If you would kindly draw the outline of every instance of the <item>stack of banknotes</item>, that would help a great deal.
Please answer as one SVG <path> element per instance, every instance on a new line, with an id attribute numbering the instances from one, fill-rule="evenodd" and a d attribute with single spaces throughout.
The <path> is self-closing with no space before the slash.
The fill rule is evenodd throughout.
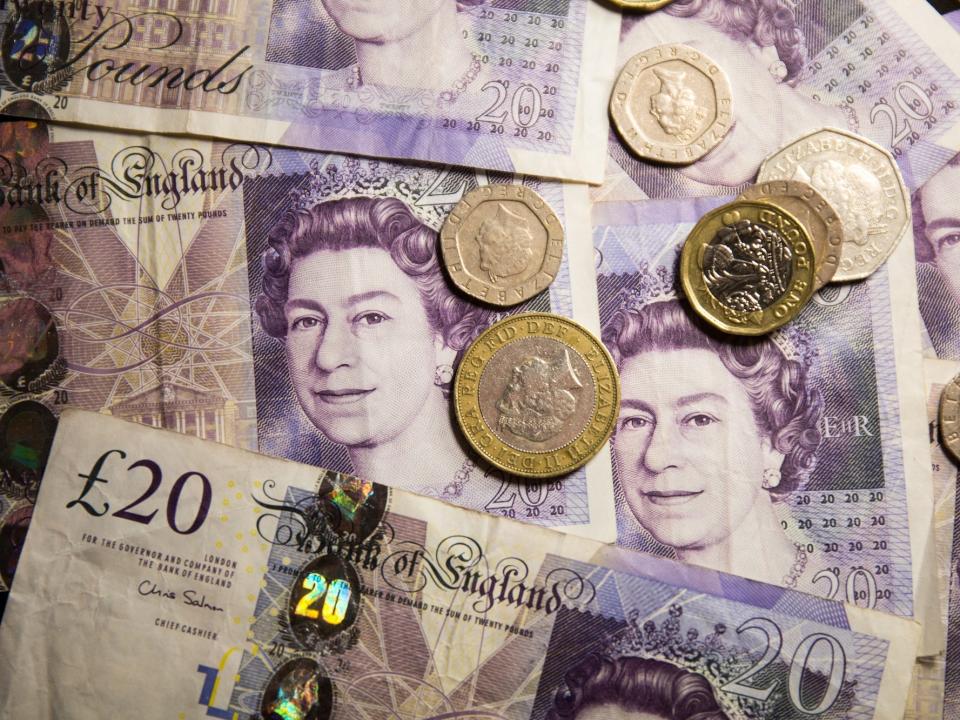
<path id="1" fill-rule="evenodd" d="M 597 0 L 0 0 L 0 430 L 0 717 L 276 720 L 510 718 L 617 720 L 960 718 L 960 528 L 956 527 L 958 466 L 942 448 L 936 419 L 942 390 L 960 371 L 960 11 L 942 16 L 923 0 L 677 0 L 649 13 Z M 890 151 L 908 192 L 912 221 L 887 261 L 864 280 L 823 285 L 790 323 L 755 340 L 708 332 L 690 314 L 676 273 L 683 243 L 702 216 L 747 191 L 765 159 L 822 127 L 854 133 Z M 611 439 L 586 465 L 558 478 L 523 480 L 487 463 L 468 445 L 451 405 L 457 367 L 474 340 L 493 324 L 521 311 L 564 316 L 601 339 L 620 374 L 620 407 Z M 730 130 L 698 161 L 682 167 L 640 159 L 611 125 L 608 109 L 616 78 L 632 56 L 663 44 L 687 44 L 712 58 L 728 77 L 734 110 Z M 562 225 L 563 252 L 549 287 L 511 308 L 472 298 L 455 288 L 441 256 L 440 229 L 466 194 L 498 185 L 535 191 Z M 891 221 L 849 184 L 842 213 L 862 221 L 864 244 Z M 290 342 L 288 290 L 296 272 L 314 336 L 316 343 Z"/>

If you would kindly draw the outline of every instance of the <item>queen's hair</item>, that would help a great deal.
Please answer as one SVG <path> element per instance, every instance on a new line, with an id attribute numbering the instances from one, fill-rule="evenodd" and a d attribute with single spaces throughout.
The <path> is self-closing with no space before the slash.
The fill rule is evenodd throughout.
<path id="1" fill-rule="evenodd" d="M 604 326 L 602 337 L 620 370 L 628 359 L 643 352 L 691 349 L 705 349 L 714 352 L 728 371 L 742 383 L 750 399 L 756 424 L 759 430 L 784 457 L 780 483 L 769 491 L 775 499 L 781 499 L 800 487 L 813 467 L 821 436 L 818 426 L 822 415 L 822 400 L 818 392 L 807 386 L 807 369 L 802 363 L 788 359 L 770 339 L 726 338 L 720 339 L 695 322 L 686 306 L 679 300 L 664 300 L 635 308 L 619 309 Z"/>
<path id="2" fill-rule="evenodd" d="M 565 687 L 560 687 L 555 696 L 553 706 L 546 715 L 547 720 L 573 720 L 586 708 L 607 705 L 617 705 L 626 710 L 659 714 L 667 720 L 729 720 L 717 701 L 711 684 L 704 676 L 657 659 L 626 656 L 615 658 L 593 652 L 565 674 Z"/>
<path id="3" fill-rule="evenodd" d="M 806 62 L 807 52 L 803 33 L 798 25 L 795 12 L 786 0 L 676 0 L 661 11 L 684 18 L 695 16 L 738 41 L 750 41 L 760 47 L 773 46 L 787 70 L 786 81 L 791 84 L 796 82 Z"/>
<path id="4" fill-rule="evenodd" d="M 926 236 L 926 221 L 923 213 L 922 202 L 922 195 L 923 189 L 922 187 L 913 194 L 911 199 L 912 207 L 912 219 L 916 261 L 931 263 L 936 259 L 937 250 Z M 960 168 L 960 153 L 948 161 L 946 165 L 940 172 L 947 168 Z"/>
<path id="5" fill-rule="evenodd" d="M 340 251 L 358 248 L 378 248 L 388 252 L 397 267 L 415 282 L 431 327 L 450 348 L 461 352 L 485 325 L 483 312 L 453 294 L 446 285 L 437 255 L 437 233 L 418 220 L 403 202 L 394 198 L 353 197 L 321 202 L 306 208 L 290 210 L 270 233 L 268 239 L 269 246 L 262 255 L 263 271 L 262 292 L 256 301 L 255 308 L 263 328 L 272 337 L 283 339 L 288 331 L 284 308 L 288 295 L 290 273 L 294 262 L 317 251 Z"/>

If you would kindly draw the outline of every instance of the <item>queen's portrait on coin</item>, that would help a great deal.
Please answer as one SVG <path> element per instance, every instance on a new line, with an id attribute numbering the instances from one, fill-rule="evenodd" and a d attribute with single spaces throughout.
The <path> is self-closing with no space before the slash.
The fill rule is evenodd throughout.
<path id="1" fill-rule="evenodd" d="M 957 188 L 960 183 L 960 155 L 956 155 L 912 196 L 915 250 L 917 266 L 920 309 L 931 344 L 939 357 L 960 359 L 960 208 L 957 203 Z"/>
<path id="2" fill-rule="evenodd" d="M 477 240 L 480 264 L 480 269 L 488 273 L 491 284 L 527 272 L 534 256 L 532 231 L 524 218 L 512 212 L 503 205 L 499 205 L 496 215 L 483 221 L 477 232 Z"/>
<path id="3" fill-rule="evenodd" d="M 634 20 L 625 20 L 620 49 L 620 64 L 633 55 L 663 44 L 680 43 L 704 52 L 728 76 L 732 92 L 733 128 L 719 145 L 699 160 L 678 170 L 689 179 L 712 186 L 735 187 L 752 180 L 761 162 L 788 142 L 810 130 L 824 126 L 848 127 L 848 120 L 841 109 L 811 99 L 795 88 L 807 59 L 806 40 L 792 3 L 787 0 L 676 0 L 658 11 Z M 692 96 L 681 77 L 662 77 L 662 97 L 656 97 L 650 112 L 664 128 L 689 127 L 685 132 L 701 132 L 707 123 L 697 120 L 696 109 L 710 104 Z M 632 158 L 624 156 L 620 160 L 629 174 Z"/>
<path id="4" fill-rule="evenodd" d="M 283 221 L 271 231 L 263 259 L 263 287 L 255 307 L 264 331 L 283 342 L 289 377 L 302 412 L 326 438 L 346 447 L 355 474 L 372 481 L 409 488 L 445 487 L 468 462 L 451 423 L 448 395 L 458 355 L 482 328 L 484 313 L 454 295 L 446 286 L 437 255 L 437 234 L 414 215 L 404 202 L 393 198 L 352 197 L 321 202 L 287 212 Z"/>
<path id="5" fill-rule="evenodd" d="M 783 586 L 801 587 L 814 570 L 805 550 L 785 535 L 775 505 L 801 486 L 812 468 L 821 438 L 818 426 L 822 412 L 822 398 L 808 383 L 804 363 L 788 359 L 773 340 L 720 340 L 697 325 L 690 311 L 679 300 L 669 299 L 618 309 L 605 324 L 602 338 L 619 366 L 622 388 L 621 410 L 612 444 L 619 492 L 634 519 L 657 542 L 673 550 L 679 560 Z"/>
<path id="6" fill-rule="evenodd" d="M 484 0 L 320 0 L 325 10 L 344 34 L 353 39 L 357 63 L 344 70 L 345 75 L 342 79 L 348 90 L 365 85 L 430 89 L 438 92 L 442 100 L 453 103 L 467 88 L 479 90 L 482 62 L 464 39 L 464 27 L 458 15 L 463 11 L 484 4 Z"/>

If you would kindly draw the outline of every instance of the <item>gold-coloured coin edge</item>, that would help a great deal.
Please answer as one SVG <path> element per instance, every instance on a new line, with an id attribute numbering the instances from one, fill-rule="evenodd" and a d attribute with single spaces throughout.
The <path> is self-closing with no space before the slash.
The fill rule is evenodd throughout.
<path id="1" fill-rule="evenodd" d="M 960 462 L 960 374 L 951 380 L 943 389 L 941 394 L 938 413 L 938 421 L 943 446 L 954 459 Z"/>
<path id="2" fill-rule="evenodd" d="M 525 186 L 500 183 L 477 188 L 464 195 L 445 220 L 440 232 L 442 261 L 448 275 L 457 288 L 477 300 L 500 307 L 509 307 L 526 301 L 548 287 L 559 271 L 562 260 L 565 235 L 563 225 L 547 201 L 535 191 Z M 477 277 L 466 270 L 457 241 L 457 234 L 470 214 L 483 203 L 496 200 L 515 201 L 525 204 L 542 224 L 547 233 L 547 244 L 546 253 L 536 274 L 517 287 L 499 287 Z"/>
<path id="3" fill-rule="evenodd" d="M 782 326 L 797 316 L 814 293 L 816 257 L 813 244 L 808 232 L 796 218 L 784 209 L 769 201 L 746 201 L 738 200 L 715 209 L 704 215 L 687 237 L 681 255 L 680 269 L 681 283 L 687 299 L 701 317 L 718 329 L 731 334 L 750 336 L 764 335 Z M 797 243 L 792 241 L 793 255 L 791 285 L 786 294 L 770 307 L 750 313 L 739 312 L 725 305 L 707 289 L 699 261 L 700 250 L 713 239 L 720 228 L 735 221 L 725 222 L 724 215 L 749 208 L 781 215 L 796 228 L 803 252 L 797 253 Z M 760 318 L 748 325 L 746 319 L 759 314 Z M 802 284 L 798 292 L 793 291 L 797 283 Z M 724 319 L 718 312 L 723 313 L 729 320 Z M 808 262 L 800 262 L 805 255 Z"/>
<path id="4" fill-rule="evenodd" d="M 580 324 L 566 317 L 544 313 L 521 313 L 504 319 L 487 328 L 468 348 L 460 362 L 453 384 L 455 416 L 459 427 L 473 449 L 492 465 L 515 476 L 534 479 L 549 478 L 565 475 L 581 467 L 599 452 L 612 434 L 619 414 L 620 394 L 620 381 L 614 360 L 602 342 Z M 480 406 L 479 389 L 483 369 L 497 352 L 512 342 L 530 337 L 541 337 L 557 340 L 577 352 L 591 370 L 596 388 L 594 407 L 589 421 L 575 438 L 558 449 L 543 452 L 521 451 L 511 447 L 499 439 L 483 418 Z M 555 323 L 556 334 L 546 334 L 546 323 Z M 530 322 L 544 323 L 542 330 L 530 331 Z M 582 344 L 583 348 L 571 342 L 571 335 Z"/>
<path id="5" fill-rule="evenodd" d="M 609 110 L 615 128 L 628 147 L 640 158 L 671 165 L 689 165 L 704 157 L 720 143 L 732 127 L 733 100 L 729 81 L 720 66 L 701 51 L 683 44 L 663 44 L 638 53 L 628 60 L 618 77 L 611 95 Z M 702 131 L 696 139 L 685 145 L 677 145 L 671 148 L 661 143 L 653 143 L 642 138 L 639 127 L 631 120 L 627 107 L 632 84 L 640 73 L 659 64 L 676 60 L 684 61 L 707 76 L 712 81 L 716 108 L 716 116 L 713 122 Z M 720 121 L 723 116 L 729 119 L 725 124 Z"/>
<path id="6" fill-rule="evenodd" d="M 673 2 L 673 0 L 608 0 L 613 4 L 621 8 L 633 10 L 650 11 L 659 9 Z"/>
<path id="7" fill-rule="evenodd" d="M 843 242 L 843 225 L 839 215 L 826 198 L 814 188 L 805 182 L 797 180 L 770 180 L 755 185 L 742 192 L 738 199 L 768 201 L 774 202 L 795 201 L 802 204 L 813 214 L 817 216 L 827 229 L 827 237 L 819 237 L 808 227 L 807 229 L 812 241 L 816 258 L 815 274 L 816 278 L 815 292 L 832 280 L 839 266 Z M 792 212 L 785 202 L 785 210 Z"/>

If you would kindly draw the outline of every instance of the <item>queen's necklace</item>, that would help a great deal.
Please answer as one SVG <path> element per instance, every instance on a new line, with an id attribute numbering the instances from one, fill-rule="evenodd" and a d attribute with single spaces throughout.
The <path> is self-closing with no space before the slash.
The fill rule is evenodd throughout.
<path id="1" fill-rule="evenodd" d="M 803 573 L 806 567 L 808 559 L 807 553 L 800 544 L 795 543 L 796 551 L 795 560 L 790 571 L 783 579 L 783 586 L 789 588 L 796 588 L 799 579 Z"/>

